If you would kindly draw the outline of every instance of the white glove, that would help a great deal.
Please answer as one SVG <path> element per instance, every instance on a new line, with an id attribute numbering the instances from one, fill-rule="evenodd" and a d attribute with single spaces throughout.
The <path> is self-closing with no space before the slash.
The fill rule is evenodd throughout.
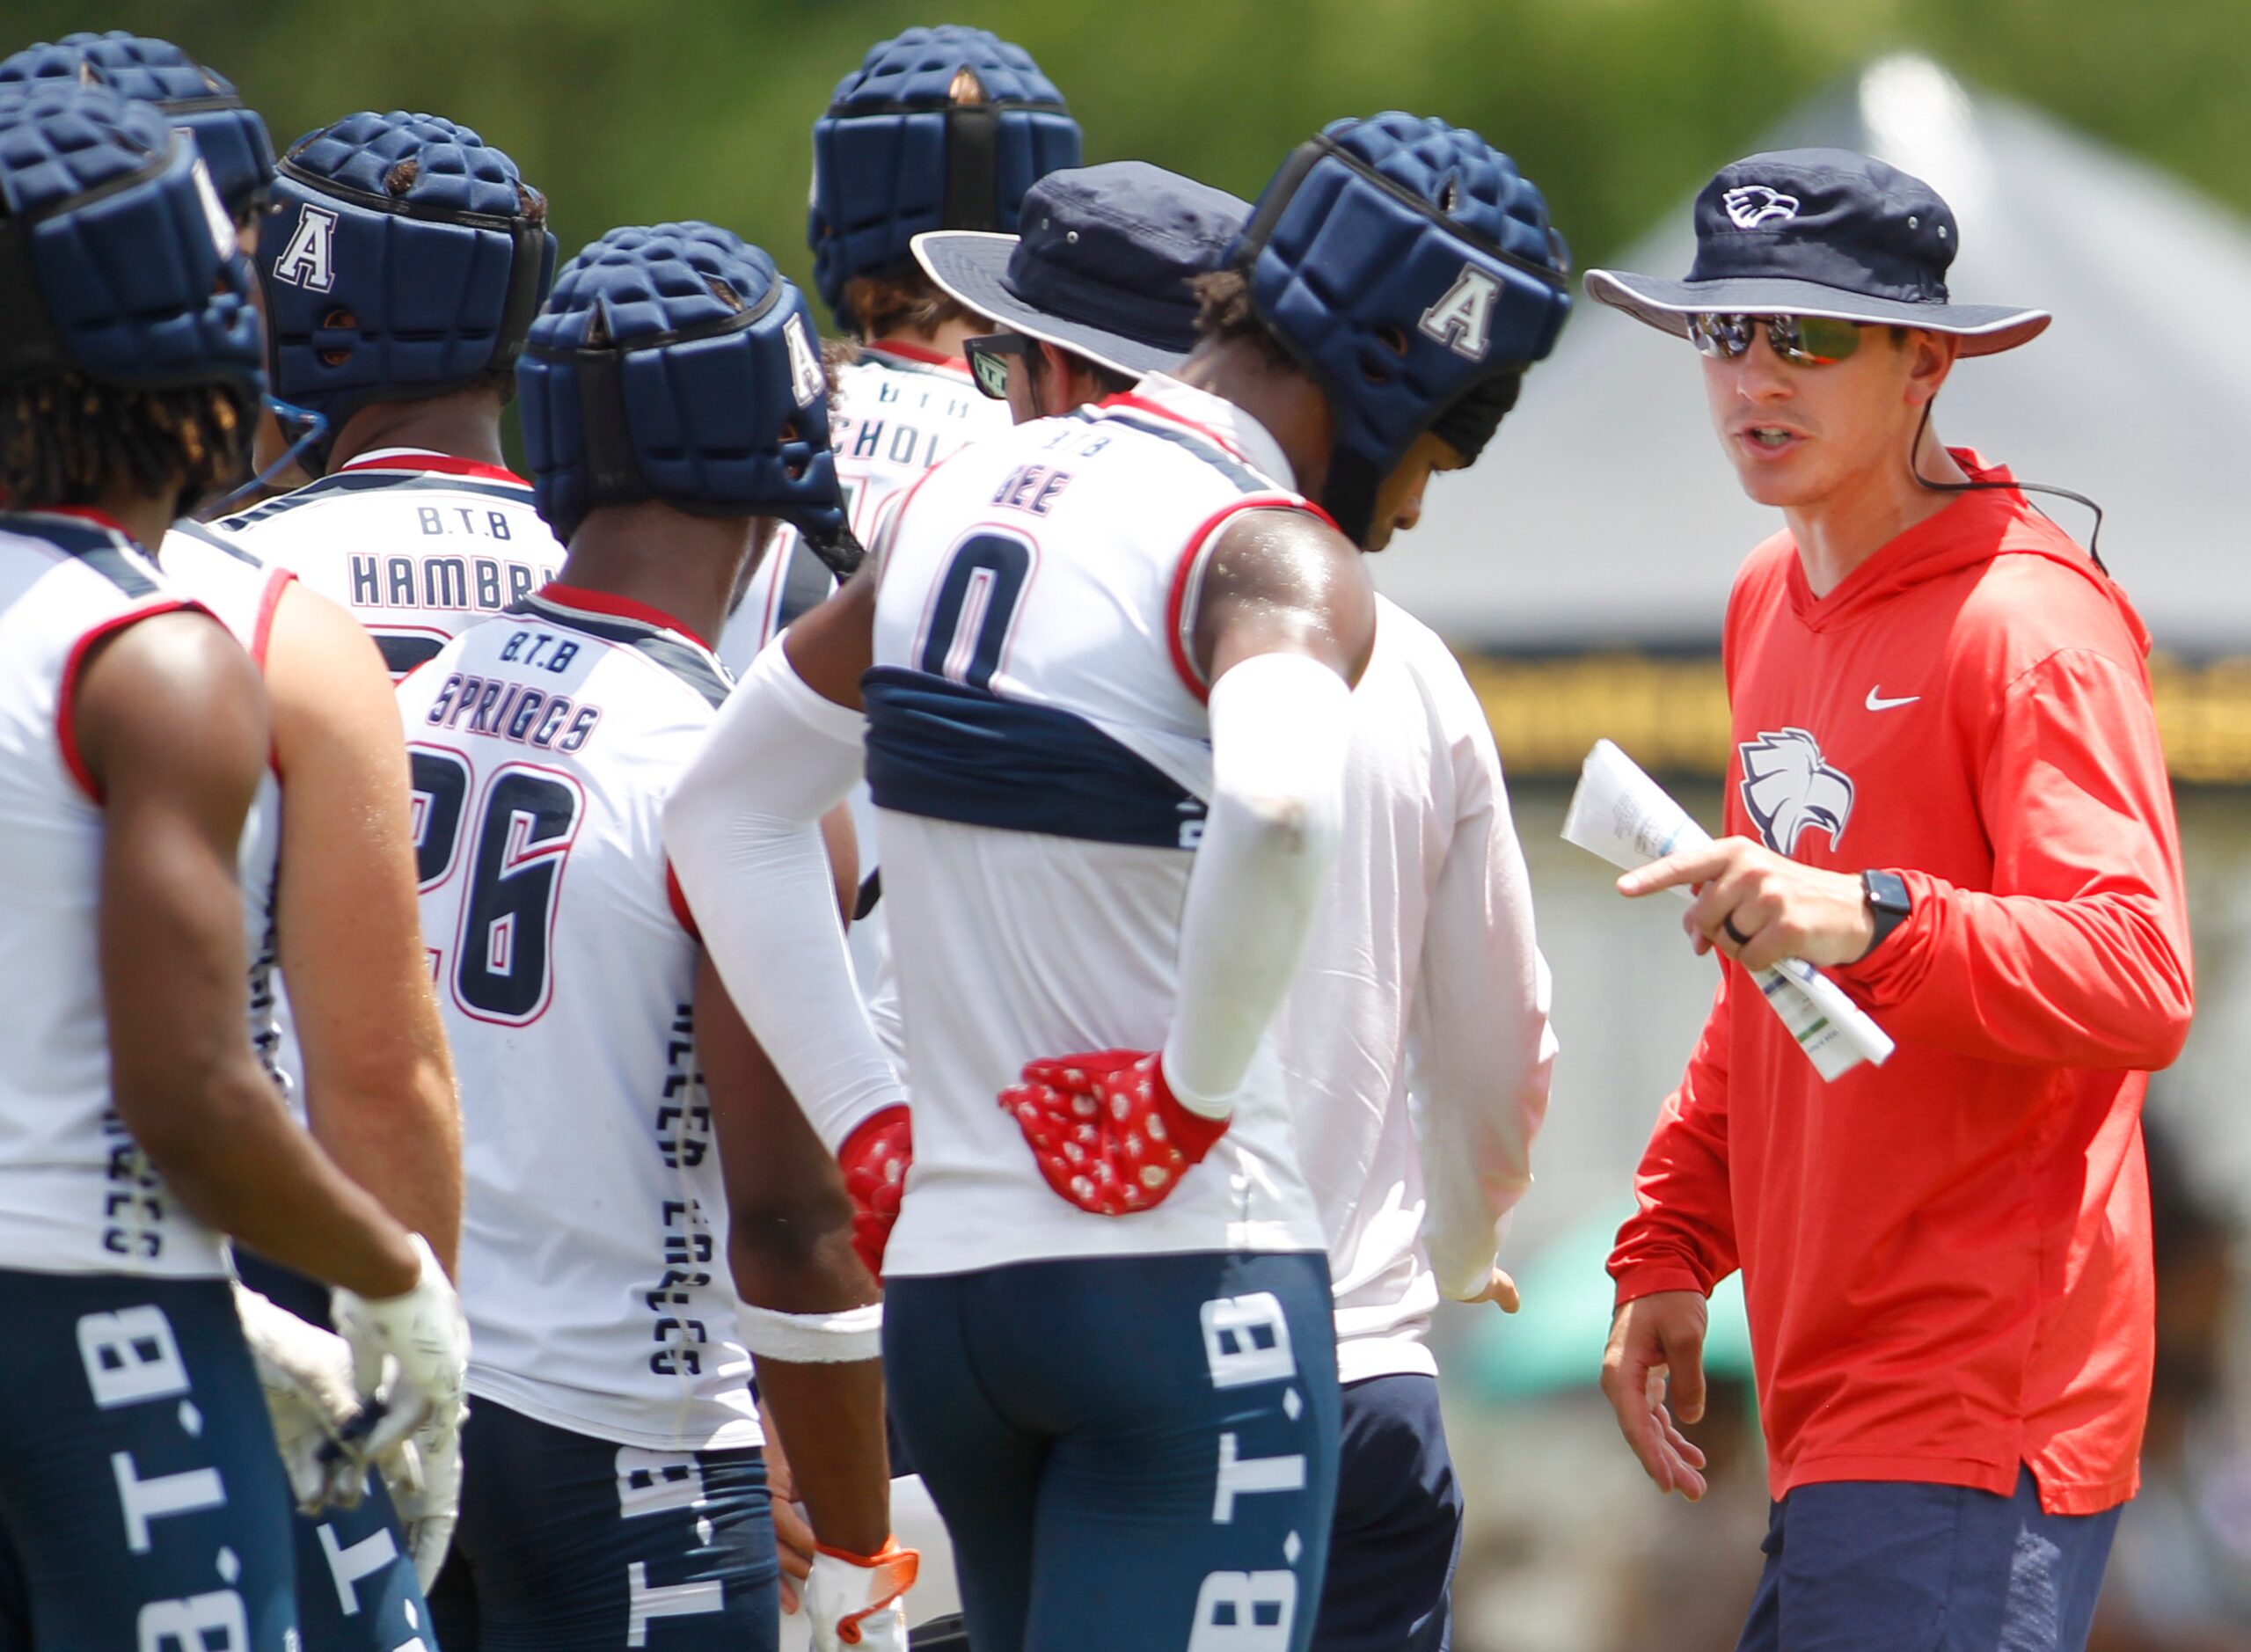
<path id="1" fill-rule="evenodd" d="M 462 1480 L 459 1422 L 442 1432 L 429 1423 L 398 1442 L 376 1459 L 413 1555 L 420 1585 L 427 1595 L 443 1567 L 457 1524 Z M 465 1419 L 468 1409 L 464 1403 L 458 1415 Z"/>
<path id="2" fill-rule="evenodd" d="M 415 1287 L 397 1297 L 370 1299 L 340 1289 L 333 1293 L 337 1327 L 352 1349 L 359 1393 L 385 1408 L 363 1448 L 384 1474 L 414 1557 L 418 1577 L 426 1590 L 435 1582 L 454 1529 L 461 1482 L 459 1429 L 466 1412 L 463 1389 L 471 1337 L 457 1295 L 426 1241 L 418 1234 L 412 1237 L 422 1266 Z"/>
<path id="3" fill-rule="evenodd" d="M 238 1312 L 263 1390 L 282 1462 L 299 1509 L 311 1515 L 330 1506 L 354 1508 L 365 1494 L 365 1463 L 346 1445 L 347 1429 L 362 1414 L 352 1351 L 343 1338 L 305 1320 L 236 1280 L 233 1288 Z"/>
<path id="4" fill-rule="evenodd" d="M 920 1558 L 916 1551 L 900 1547 L 894 1537 L 874 1556 L 858 1556 L 823 1546 L 818 1548 L 802 1591 L 815 1652 L 838 1652 L 842 1647 L 866 1647 L 873 1652 L 907 1652 L 909 1643 L 905 1613 L 899 1602 L 915 1581 Z"/>

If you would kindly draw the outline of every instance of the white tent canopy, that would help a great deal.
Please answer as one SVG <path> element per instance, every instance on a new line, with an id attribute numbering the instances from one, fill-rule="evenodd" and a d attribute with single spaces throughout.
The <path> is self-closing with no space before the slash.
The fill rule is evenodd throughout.
<path id="1" fill-rule="evenodd" d="M 1869 152 L 1931 182 L 1955 210 L 1963 247 L 1948 282 L 1959 300 L 2038 305 L 2057 318 L 2047 334 L 2013 353 L 1960 363 L 1936 409 L 1940 435 L 2008 464 L 2022 480 L 2052 482 L 2092 496 L 2107 512 L 2100 550 L 2164 646 L 2191 656 L 2251 651 L 2251 604 L 2237 599 L 2247 568 L 2240 544 L 2251 501 L 2251 236 L 2233 217 L 2167 176 L 2014 103 L 1966 91 L 1928 60 L 1894 56 L 1799 112 L 1760 147 L 1836 146 Z M 1530 374 L 1521 402 L 1476 470 L 1432 484 L 1423 523 L 1376 561 L 1378 585 L 1460 645 L 1515 649 L 1715 646 L 1728 582 L 1745 552 L 1780 520 L 1743 497 L 1708 427 L 1698 362 L 1690 347 L 1581 296 L 1557 354 Z M 1616 260 L 1618 267 L 1670 277 L 1685 274 L 1693 252 L 1686 198 L 1648 239 Z M 2093 520 L 2080 506 L 2041 501 L 2084 544 Z"/>

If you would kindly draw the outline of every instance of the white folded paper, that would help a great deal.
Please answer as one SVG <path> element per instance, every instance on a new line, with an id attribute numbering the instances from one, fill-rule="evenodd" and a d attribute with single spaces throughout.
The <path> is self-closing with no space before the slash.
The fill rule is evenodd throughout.
<path id="1" fill-rule="evenodd" d="M 1685 809 L 1606 738 L 1591 749 L 1567 813 L 1562 837 L 1624 870 L 1635 869 L 1679 850 L 1700 846 L 1712 841 Z M 1750 972 L 1764 997 L 1825 1080 L 1833 1080 L 1864 1060 L 1881 1065 L 1894 1050 L 1893 1041 L 1839 987 L 1803 960 L 1789 959 L 1772 968 Z M 1693 898 L 1687 886 L 1676 890 L 1683 898 Z"/>

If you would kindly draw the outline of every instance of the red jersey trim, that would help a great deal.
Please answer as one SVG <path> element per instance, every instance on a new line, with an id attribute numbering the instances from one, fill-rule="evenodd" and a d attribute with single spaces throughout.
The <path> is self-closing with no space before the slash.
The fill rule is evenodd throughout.
<path id="1" fill-rule="evenodd" d="M 55 712 L 58 742 L 65 766 L 85 795 L 99 806 L 106 800 L 85 763 L 76 737 L 75 715 L 80 679 L 91 650 L 99 642 L 146 618 L 174 611 L 209 612 L 201 603 L 174 598 L 162 599 L 106 619 L 81 635 L 72 647 L 63 667 Z"/>
<path id="2" fill-rule="evenodd" d="M 700 932 L 669 856 L 665 863 L 665 878 L 667 900 L 672 912 L 686 934 L 699 944 L 703 941 Z"/>
<path id="3" fill-rule="evenodd" d="M 672 615 L 656 608 L 624 596 L 551 581 L 535 594 L 541 598 L 559 606 L 634 620 L 684 635 L 711 652 L 713 646 Z"/>
<path id="4" fill-rule="evenodd" d="M 947 369 L 966 376 L 970 373 L 967 362 L 958 353 L 949 355 L 927 347 L 898 340 L 886 340 L 862 345 L 863 355 L 881 356 L 888 355 L 904 361 Z"/>
<path id="5" fill-rule="evenodd" d="M 1253 494 L 1229 503 L 1203 522 L 1190 537 L 1171 577 L 1166 613 L 1166 637 L 1172 662 L 1182 683 L 1201 702 L 1208 700 L 1210 683 L 1194 667 L 1187 632 L 1191 617 L 1188 600 L 1192 588 L 1199 588 L 1203 561 L 1224 525 L 1236 515 L 1253 510 L 1278 509 L 1295 510 L 1312 515 L 1333 528 L 1334 524 L 1319 507 L 1292 493 Z"/>
<path id="6" fill-rule="evenodd" d="M 333 474 L 345 474 L 370 471 L 437 473 L 530 486 L 528 480 L 502 466 L 453 456 L 420 450 L 404 451 L 393 450 L 370 458 L 356 459 L 337 469 Z"/>
<path id="7" fill-rule="evenodd" d="M 254 621 L 251 652 L 262 674 L 266 669 L 273 625 L 283 593 L 298 577 L 292 570 L 278 569 L 273 571 L 260 597 Z"/>

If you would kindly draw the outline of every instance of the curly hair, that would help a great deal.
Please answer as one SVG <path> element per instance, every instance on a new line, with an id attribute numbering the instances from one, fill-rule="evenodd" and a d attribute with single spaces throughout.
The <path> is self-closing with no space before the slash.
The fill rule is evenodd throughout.
<path id="1" fill-rule="evenodd" d="M 183 514 L 192 503 L 240 479 L 248 464 L 254 423 L 234 396 L 222 386 L 206 384 L 164 390 L 126 389 L 70 373 L 0 388 L 0 495 L 16 509 L 92 505 L 121 486 L 156 496 L 173 491 Z"/>
<path id="2" fill-rule="evenodd" d="M 917 267 L 853 276 L 844 287 L 844 305 L 865 337 L 872 339 L 903 332 L 927 340 L 948 322 L 976 320 L 976 313 L 938 288 Z"/>
<path id="3" fill-rule="evenodd" d="M 1194 277 L 1190 284 L 1199 303 L 1196 328 L 1199 343 L 1240 340 L 1253 344 L 1269 367 L 1302 370 L 1302 364 L 1256 312 L 1247 276 L 1239 269 L 1221 269 Z"/>

